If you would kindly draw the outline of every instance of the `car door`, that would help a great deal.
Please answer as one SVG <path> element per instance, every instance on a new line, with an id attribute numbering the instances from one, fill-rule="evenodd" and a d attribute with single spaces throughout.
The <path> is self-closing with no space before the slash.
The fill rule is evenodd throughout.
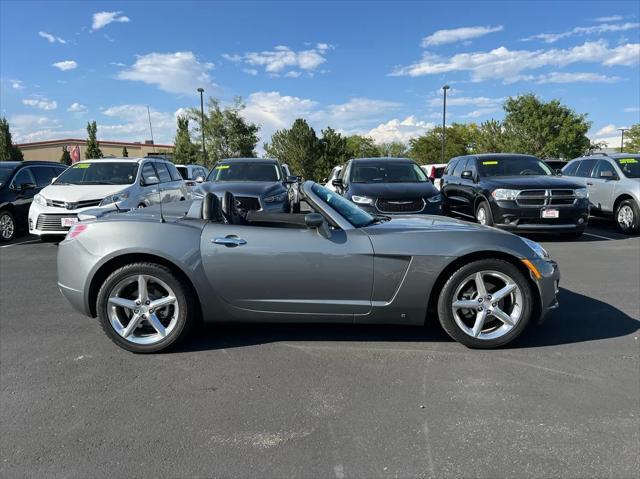
<path id="1" fill-rule="evenodd" d="M 162 195 L 159 192 L 160 185 L 157 171 L 155 169 L 152 161 L 148 161 L 141 164 L 140 183 L 140 187 L 141 193 L 138 199 L 138 206 L 143 205 L 159 204 Z"/>
<path id="2" fill-rule="evenodd" d="M 588 181 L 590 202 L 593 208 L 601 212 L 612 212 L 613 208 L 613 197 L 616 184 L 619 179 L 613 166 L 606 160 L 598 160 L 597 165 L 592 169 L 591 177 Z"/>
<path id="3" fill-rule="evenodd" d="M 179 201 L 184 199 L 188 196 L 183 178 L 182 177 L 175 166 L 171 163 L 167 162 L 168 163 L 164 163 L 170 174 L 172 180 L 170 185 L 171 195 L 172 201 Z"/>
<path id="4" fill-rule="evenodd" d="M 13 192 L 14 196 L 14 204 L 16 216 L 16 220 L 21 222 L 27 218 L 30 205 L 36 193 L 36 181 L 33 175 L 30 167 L 23 167 L 15 174 L 10 186 L 10 188 Z"/>
<path id="5" fill-rule="evenodd" d="M 172 179 L 170 174 L 164 162 L 154 162 L 154 165 L 158 174 L 158 177 L 160 181 L 159 188 L 160 193 L 163 203 L 165 203 L 178 200 L 173 200 L 174 192 L 172 185 Z"/>
<path id="6" fill-rule="evenodd" d="M 450 209 L 456 212 L 468 214 L 464 206 L 464 199 L 461 193 L 461 173 L 465 169 L 467 162 L 467 158 L 460 158 L 455 165 L 452 172 L 448 175 L 447 190 L 447 201 Z"/>
<path id="7" fill-rule="evenodd" d="M 591 176 L 591 174 L 594 169 L 596 165 L 598 160 L 592 159 L 587 158 L 582 160 L 578 166 L 576 170 L 574 175 L 576 179 L 586 187 L 587 187 L 590 195 L 591 195 L 593 187 L 593 182 Z"/>
<path id="8" fill-rule="evenodd" d="M 457 191 L 460 203 L 460 212 L 475 216 L 475 212 L 474 207 L 476 191 L 477 187 L 476 183 L 477 173 L 476 162 L 475 158 L 468 158 L 466 163 L 461 171 L 461 176 Z M 471 178 L 462 178 L 462 172 L 471 172 Z"/>
<path id="9" fill-rule="evenodd" d="M 373 282 L 373 250 L 368 235 L 358 230 L 331 230 L 328 239 L 316 229 L 245 225 L 235 225 L 211 222 L 204 228 L 201 241 L 201 251 L 205 272 L 213 291 L 231 306 L 233 316 L 276 321 L 295 316 L 297 320 L 311 320 L 353 321 L 353 314 L 366 314 L 370 311 Z"/>

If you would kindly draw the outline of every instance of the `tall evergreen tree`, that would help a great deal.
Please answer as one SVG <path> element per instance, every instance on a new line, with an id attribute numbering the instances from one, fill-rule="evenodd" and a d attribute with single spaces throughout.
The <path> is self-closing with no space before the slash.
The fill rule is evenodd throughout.
<path id="1" fill-rule="evenodd" d="M 97 140 L 97 127 L 96 120 L 92 122 L 88 122 L 87 127 L 88 138 L 87 139 L 87 145 L 85 153 L 85 159 L 90 159 L 103 158 L 103 154 L 99 147 L 99 144 Z"/>
<path id="2" fill-rule="evenodd" d="M 62 154 L 60 160 L 60 162 L 68 166 L 72 164 L 72 159 L 70 154 L 66 146 L 62 146 Z"/>
<path id="3" fill-rule="evenodd" d="M 201 164 L 201 155 L 198 155 L 198 148 L 191 141 L 189 130 L 189 118 L 185 116 L 179 116 L 177 119 L 177 129 L 174 144 L 173 159 L 175 163 L 182 164 L 190 164 L 200 162 Z"/>
<path id="4" fill-rule="evenodd" d="M 122 157 L 127 158 L 129 156 L 128 151 L 126 146 L 124 146 L 122 152 Z"/>
<path id="5" fill-rule="evenodd" d="M 405 158 L 409 156 L 408 146 L 404 143 L 399 141 L 394 141 L 392 142 L 384 143 L 377 145 L 380 156 L 387 157 L 401 158 Z"/>
<path id="6" fill-rule="evenodd" d="M 344 164 L 348 160 L 347 147 L 347 138 L 343 136 L 330 127 L 322 131 L 322 136 L 319 141 L 319 147 L 320 151 L 318 164 L 315 169 L 315 176 L 319 179 L 326 178 L 332 170 L 334 166 Z"/>
<path id="7" fill-rule="evenodd" d="M 9 125 L 7 119 L 3 117 L 0 120 L 0 161 L 21 161 L 24 159 L 23 154 L 19 148 L 13 144 Z"/>
<path id="8" fill-rule="evenodd" d="M 283 163 L 288 164 L 293 171 L 307 179 L 320 179 L 323 168 L 319 168 L 318 164 L 321 153 L 320 143 L 313 128 L 312 129 L 304 119 L 296 119 L 290 129 L 284 129 L 276 131 L 271 139 L 271 143 L 263 145 L 267 156 L 278 159 Z"/>

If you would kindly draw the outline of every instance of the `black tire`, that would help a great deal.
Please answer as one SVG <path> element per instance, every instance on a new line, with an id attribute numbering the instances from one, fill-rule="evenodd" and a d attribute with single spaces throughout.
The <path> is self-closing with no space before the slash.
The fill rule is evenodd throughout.
<path id="1" fill-rule="evenodd" d="M 145 208 L 148 206 L 144 203 L 140 203 L 137 207 L 139 209 Z"/>
<path id="2" fill-rule="evenodd" d="M 483 224 L 487 226 L 493 226 L 494 223 L 490 206 L 487 202 L 483 200 L 478 205 L 475 211 L 475 217 L 477 222 Z M 479 215 L 480 210 L 484 210 L 484 213 L 486 220 L 484 223 L 480 222 Z"/>
<path id="3" fill-rule="evenodd" d="M 105 280 L 98 293 L 96 307 L 99 322 L 103 330 L 112 341 L 123 349 L 136 353 L 154 353 L 166 350 L 176 345 L 187 336 L 197 318 L 195 293 L 168 268 L 162 265 L 151 263 L 132 263 L 116 270 Z M 108 314 L 108 296 L 116 285 L 128 277 L 141 274 L 151 276 L 159 279 L 168 285 L 174 292 L 179 308 L 179 312 L 176 324 L 172 331 L 161 341 L 151 344 L 136 344 L 129 341 L 116 332 L 110 321 Z"/>
<path id="4" fill-rule="evenodd" d="M 634 200 L 628 199 L 619 203 L 619 204 L 615 212 L 614 219 L 618 228 L 621 231 L 626 234 L 636 234 L 640 233 L 640 209 Z M 628 212 L 629 210 L 625 208 L 629 208 L 632 216 L 630 224 L 620 221 L 620 214 L 624 207 Z"/>
<path id="5" fill-rule="evenodd" d="M 534 310 L 533 305 L 534 299 L 532 286 L 523 273 L 510 262 L 499 259 L 483 259 L 466 264 L 453 273 L 442 288 L 438 300 L 438 315 L 440 323 L 449 336 L 458 342 L 470 348 L 489 349 L 503 346 L 517 338 L 522 332 L 530 321 Z M 497 271 L 510 277 L 522 291 L 522 314 L 516 325 L 504 335 L 494 339 L 481 339 L 472 337 L 461 329 L 455 321 L 452 309 L 453 297 L 457 288 L 464 279 L 480 271 Z"/>
<path id="6" fill-rule="evenodd" d="M 14 215 L 10 211 L 6 210 L 2 210 L 0 213 L 0 242 L 7 242 L 12 240 L 16 237 L 17 233 L 17 227 Z"/>

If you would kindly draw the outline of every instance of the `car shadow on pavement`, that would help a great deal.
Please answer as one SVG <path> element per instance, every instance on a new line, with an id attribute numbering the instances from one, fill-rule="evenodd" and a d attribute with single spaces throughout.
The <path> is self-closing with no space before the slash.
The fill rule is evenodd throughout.
<path id="1" fill-rule="evenodd" d="M 285 341 L 315 341 L 375 343 L 438 342 L 453 342 L 434 320 L 426 326 L 392 326 L 381 325 L 256 323 L 251 324 L 209 323 L 198 326 L 198 330 L 193 336 L 171 352 L 190 352 L 234 348 Z M 507 347 L 512 348 L 529 348 L 567 344 L 625 336 L 639 330 L 640 321 L 634 319 L 612 306 L 598 300 L 561 288 L 559 295 L 560 308 L 550 312 L 542 325 L 530 325 L 518 340 Z"/>

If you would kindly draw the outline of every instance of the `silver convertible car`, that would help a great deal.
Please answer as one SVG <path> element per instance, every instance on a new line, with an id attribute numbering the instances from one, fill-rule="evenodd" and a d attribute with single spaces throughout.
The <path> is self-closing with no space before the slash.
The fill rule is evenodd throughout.
<path id="1" fill-rule="evenodd" d="M 538 243 L 492 228 L 437 216 L 373 216 L 346 199 L 316 183 L 308 181 L 301 185 L 301 195 L 310 212 L 299 214 L 239 211 L 233 194 L 226 192 L 220 199 L 210 192 L 202 199 L 149 208 L 126 213 L 118 212 L 74 225 L 59 246 L 58 261 L 59 289 L 75 308 L 90 317 L 97 317 L 107 336 L 124 349 L 138 353 L 157 352 L 176 344 L 198 320 L 232 322 L 311 322 L 421 325 L 436 316 L 449 336 L 472 348 L 491 348 L 505 345 L 520 335 L 528 324 L 542 318 L 549 309 L 556 307 L 559 276 L 557 265 Z"/>

